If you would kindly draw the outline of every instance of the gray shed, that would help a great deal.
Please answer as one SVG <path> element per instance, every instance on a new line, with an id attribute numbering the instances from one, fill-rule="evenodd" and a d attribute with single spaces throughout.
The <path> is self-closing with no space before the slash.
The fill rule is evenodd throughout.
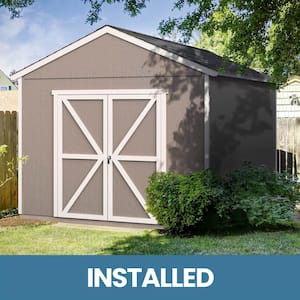
<path id="1" fill-rule="evenodd" d="M 276 117 L 275 90 L 267 83 L 264 75 L 249 69 L 240 74 L 238 65 L 232 62 L 224 63 L 221 57 L 207 51 L 146 35 L 110 26 L 105 26 L 17 72 L 12 78 L 19 81 L 19 105 L 20 109 L 19 136 L 19 155 L 29 155 L 29 162 L 20 168 L 19 193 L 19 210 L 21 214 L 97 221 L 155 224 L 155 219 L 145 211 L 145 190 L 148 176 L 155 171 L 171 170 L 182 173 L 209 168 L 224 173 L 241 165 L 245 160 L 275 168 L 275 147 Z"/>

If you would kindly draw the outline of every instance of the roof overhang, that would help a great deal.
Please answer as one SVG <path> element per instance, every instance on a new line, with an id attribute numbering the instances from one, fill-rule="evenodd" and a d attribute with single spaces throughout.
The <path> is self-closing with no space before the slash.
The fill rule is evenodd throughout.
<path id="1" fill-rule="evenodd" d="M 288 80 L 286 84 L 288 85 L 289 84 L 296 82 L 300 83 L 300 76 L 296 75 L 292 75 L 294 76 L 291 76 Z"/>
<path id="2" fill-rule="evenodd" d="M 154 53 L 186 66 L 190 68 L 208 75 L 213 76 L 217 76 L 218 72 L 184 58 L 173 53 L 165 50 L 152 44 L 139 39 L 121 31 L 106 25 L 101 28 L 82 38 L 55 52 L 22 69 L 17 72 L 11 76 L 11 80 L 16 80 L 37 69 L 53 61 L 98 38 L 106 34 L 109 34 L 133 44 Z"/>

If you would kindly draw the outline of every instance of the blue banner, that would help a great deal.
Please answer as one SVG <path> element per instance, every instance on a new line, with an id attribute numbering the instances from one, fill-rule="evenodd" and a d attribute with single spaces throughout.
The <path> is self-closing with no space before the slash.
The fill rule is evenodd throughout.
<path id="1" fill-rule="evenodd" d="M 299 294 L 299 276 L 300 256 L 0 256 L 0 271 L 1 299 L 28 299 L 32 300 L 63 299 L 140 299 L 144 300 L 149 299 L 229 299 L 234 300 L 273 299 L 271 300 L 297 298 Z"/>

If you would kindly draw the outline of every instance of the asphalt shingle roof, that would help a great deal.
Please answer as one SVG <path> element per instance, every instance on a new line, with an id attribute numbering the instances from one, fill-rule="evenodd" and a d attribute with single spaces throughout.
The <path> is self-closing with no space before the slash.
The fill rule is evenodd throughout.
<path id="1" fill-rule="evenodd" d="M 221 75 L 259 81 L 267 81 L 268 79 L 267 75 L 258 72 L 252 69 L 246 68 L 241 72 L 241 66 L 238 64 L 232 61 L 225 60 L 221 57 L 209 51 L 186 45 L 147 35 L 140 33 L 117 27 L 110 26 L 120 31 L 161 48 L 167 51 L 175 54 L 191 61 L 199 64 L 213 70 L 217 72 Z"/>

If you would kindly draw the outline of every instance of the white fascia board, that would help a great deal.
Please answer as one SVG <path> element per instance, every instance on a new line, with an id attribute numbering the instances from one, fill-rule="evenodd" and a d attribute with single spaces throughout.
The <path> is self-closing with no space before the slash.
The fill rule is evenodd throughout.
<path id="1" fill-rule="evenodd" d="M 167 51 L 161 48 L 125 33 L 113 28 L 109 26 L 104 26 L 104 27 L 92 33 L 69 45 L 59 50 L 40 60 L 17 72 L 11 76 L 11 80 L 15 80 L 53 61 L 62 56 L 67 54 L 72 51 L 106 34 L 110 34 L 116 37 L 157 54 L 184 65 L 190 68 L 195 70 L 206 74 L 212 76 L 217 76 L 218 72 L 184 58 L 173 53 Z"/>

